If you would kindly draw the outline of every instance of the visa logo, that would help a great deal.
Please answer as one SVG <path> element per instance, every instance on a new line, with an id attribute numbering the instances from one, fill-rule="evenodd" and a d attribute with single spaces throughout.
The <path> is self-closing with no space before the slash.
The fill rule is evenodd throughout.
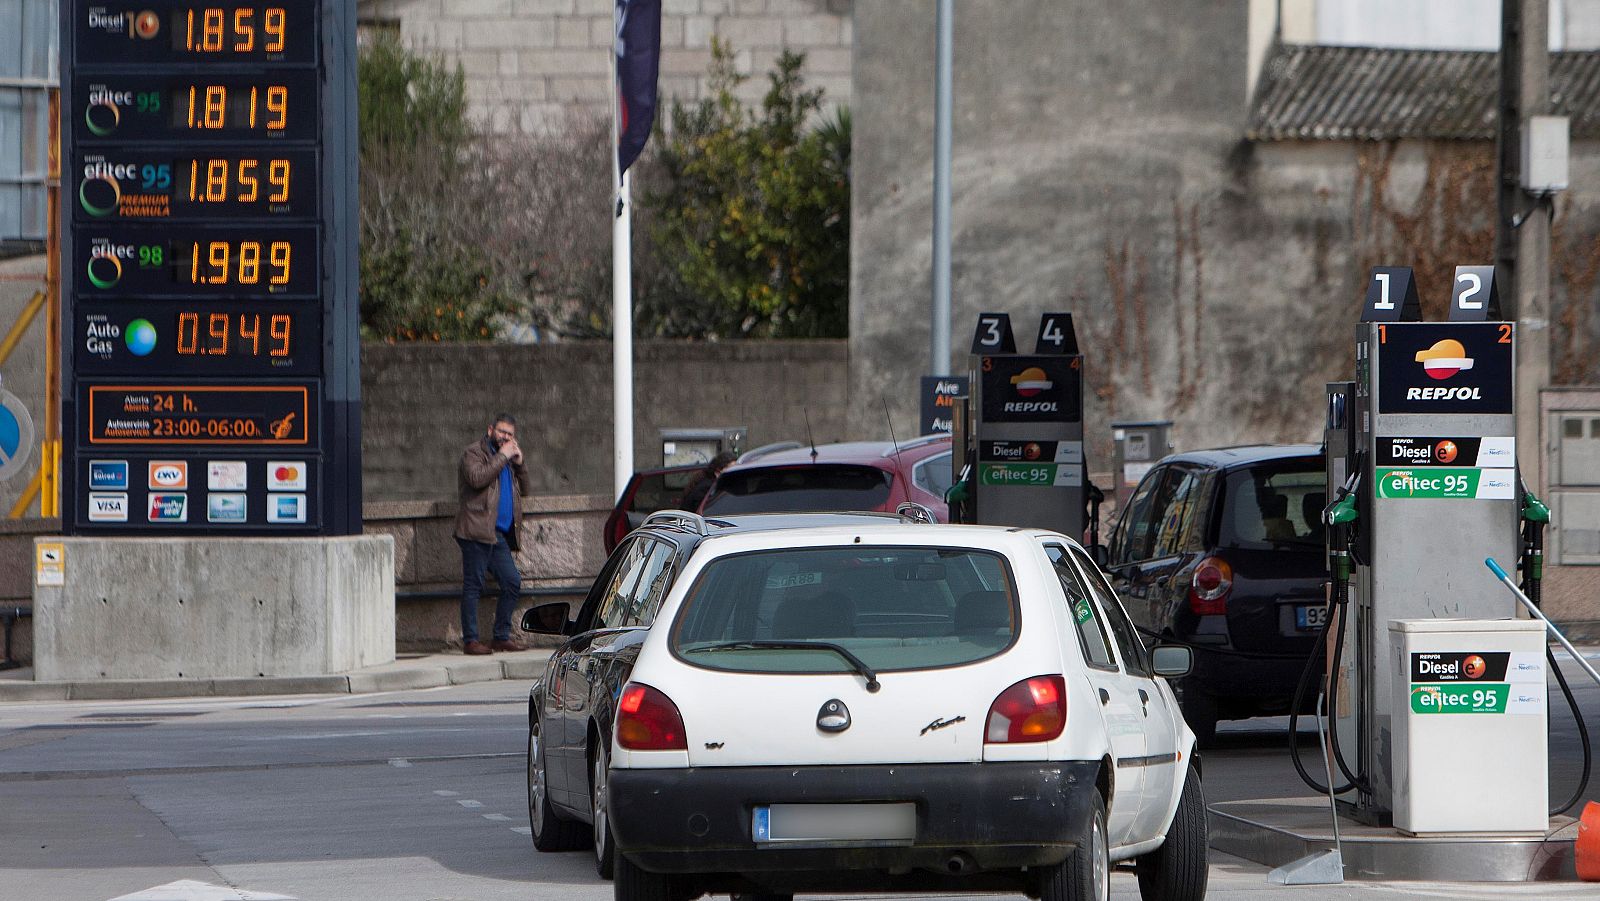
<path id="1" fill-rule="evenodd" d="M 91 493 L 89 497 L 88 510 L 88 519 L 92 522 L 126 522 L 128 518 L 128 494 L 97 494 Z"/>

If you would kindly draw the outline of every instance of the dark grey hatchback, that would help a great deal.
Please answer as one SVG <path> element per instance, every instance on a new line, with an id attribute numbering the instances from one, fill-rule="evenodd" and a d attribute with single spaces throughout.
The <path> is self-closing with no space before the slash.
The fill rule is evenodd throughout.
<path id="1" fill-rule="evenodd" d="M 1326 614 L 1324 531 L 1320 516 L 1326 497 L 1323 455 L 1315 444 L 1238 447 L 1185 453 L 1164 458 L 1143 478 L 1125 506 L 1111 538 L 1107 568 L 1131 617 L 1151 635 L 1188 644 L 1195 648 L 1193 673 L 1176 685 L 1184 715 L 1202 746 L 1212 744 L 1218 720 L 1289 713 L 1294 689 Z"/>

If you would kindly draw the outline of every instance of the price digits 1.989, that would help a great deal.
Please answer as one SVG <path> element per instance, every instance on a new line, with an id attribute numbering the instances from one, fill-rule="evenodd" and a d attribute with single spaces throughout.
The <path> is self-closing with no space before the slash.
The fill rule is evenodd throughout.
<path id="1" fill-rule="evenodd" d="M 292 249 L 289 241 L 275 241 L 265 245 L 259 241 L 214 241 L 204 242 L 191 242 L 190 285 L 255 285 L 264 283 L 270 286 L 288 285 L 291 281 Z"/>

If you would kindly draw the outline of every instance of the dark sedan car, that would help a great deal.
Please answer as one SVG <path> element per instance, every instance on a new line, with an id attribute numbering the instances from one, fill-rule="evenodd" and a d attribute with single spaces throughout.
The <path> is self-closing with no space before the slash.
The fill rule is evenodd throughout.
<path id="1" fill-rule="evenodd" d="M 1149 633 L 1195 646 L 1194 671 L 1178 685 L 1184 716 L 1202 744 L 1211 744 L 1218 720 L 1289 713 L 1293 691 L 1326 613 L 1324 535 L 1320 514 L 1327 500 L 1323 456 L 1316 445 L 1239 447 L 1186 453 L 1164 458 L 1143 478 L 1126 505 L 1110 540 L 1108 569 L 1131 616 Z"/>

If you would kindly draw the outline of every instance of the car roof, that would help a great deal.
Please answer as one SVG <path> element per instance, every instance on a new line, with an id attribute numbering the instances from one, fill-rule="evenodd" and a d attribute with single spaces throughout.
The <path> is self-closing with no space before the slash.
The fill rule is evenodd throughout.
<path id="1" fill-rule="evenodd" d="M 1182 452 L 1164 457 L 1161 463 L 1189 463 L 1228 471 L 1261 463 L 1322 456 L 1322 447 L 1316 444 L 1281 444 L 1277 445 L 1259 444 Z"/>
<path id="2" fill-rule="evenodd" d="M 708 527 L 722 521 L 761 519 L 809 520 L 806 525 L 772 526 L 786 529 L 794 545 L 813 545 L 819 543 L 870 543 L 991 548 L 1015 547 L 1019 541 L 1047 538 L 1082 547 L 1070 538 L 1045 530 L 1020 527 L 913 523 L 885 514 L 775 514 L 707 519 Z M 709 537 L 716 539 L 717 553 L 764 549 L 779 550 L 785 546 L 773 544 L 771 537 L 760 534 L 764 530 L 741 524 L 724 532 L 713 531 Z"/>
<path id="3" fill-rule="evenodd" d="M 912 452 L 933 449 L 929 454 L 949 449 L 949 434 L 940 433 L 918 437 L 897 443 L 890 441 L 862 441 L 803 446 L 771 451 L 751 460 L 730 465 L 723 473 L 768 467 L 840 463 L 870 465 L 879 468 L 890 468 L 897 451 L 911 460 L 919 460 L 921 455 Z"/>

